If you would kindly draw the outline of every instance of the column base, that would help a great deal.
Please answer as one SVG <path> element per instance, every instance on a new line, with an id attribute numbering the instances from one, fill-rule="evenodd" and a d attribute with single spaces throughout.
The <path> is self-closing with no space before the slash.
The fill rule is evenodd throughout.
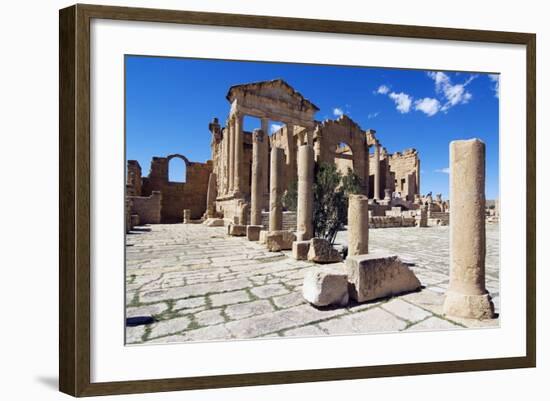
<path id="1" fill-rule="evenodd" d="M 495 317 L 494 306 L 490 294 L 478 295 L 465 295 L 451 291 L 447 291 L 445 300 L 443 306 L 443 311 L 445 315 L 464 318 L 479 319 L 491 319 Z"/>

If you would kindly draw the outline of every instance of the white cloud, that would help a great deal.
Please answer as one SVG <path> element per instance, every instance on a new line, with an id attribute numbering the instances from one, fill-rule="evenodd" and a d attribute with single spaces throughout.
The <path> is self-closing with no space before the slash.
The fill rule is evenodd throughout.
<path id="1" fill-rule="evenodd" d="M 392 92 L 388 95 L 396 104 L 396 108 L 400 113 L 404 114 L 409 112 L 412 104 L 412 97 L 405 93 L 402 92 L 398 93 Z"/>
<path id="2" fill-rule="evenodd" d="M 441 107 L 440 101 L 434 98 L 429 98 L 427 97 L 422 99 L 416 100 L 414 104 L 415 106 L 415 110 L 423 112 L 430 117 L 438 113 Z"/>
<path id="3" fill-rule="evenodd" d="M 476 75 L 471 75 L 463 84 L 454 84 L 449 76 L 443 72 L 429 72 L 428 76 L 434 80 L 435 84 L 436 93 L 442 94 L 446 101 L 440 109 L 442 111 L 446 111 L 455 105 L 468 103 L 472 99 L 472 94 L 466 90 L 467 85 L 474 79 L 476 78 Z"/>
<path id="4" fill-rule="evenodd" d="M 376 92 L 374 93 L 381 94 L 388 94 L 390 90 L 388 86 L 384 85 L 380 85 Z"/>
<path id="5" fill-rule="evenodd" d="M 495 93 L 495 97 L 499 98 L 500 92 L 500 78 L 499 74 L 489 74 L 488 76 L 490 80 L 494 83 L 494 85 L 493 89 Z"/>
<path id="6" fill-rule="evenodd" d="M 369 113 L 367 117 L 368 117 L 368 119 L 376 118 L 380 113 L 381 112 L 372 112 L 374 113 Z"/>
<path id="7" fill-rule="evenodd" d="M 271 125 L 270 130 L 272 134 L 274 133 L 283 127 L 283 125 L 279 124 L 274 124 L 276 123 L 272 124 Z"/>
<path id="8" fill-rule="evenodd" d="M 334 116 L 339 117 L 343 115 L 344 113 L 343 109 L 337 107 L 333 109 L 333 112 Z"/>
<path id="9" fill-rule="evenodd" d="M 440 173 L 449 174 L 450 172 L 450 168 L 448 167 L 444 167 L 446 168 L 436 169 L 435 172 Z"/>

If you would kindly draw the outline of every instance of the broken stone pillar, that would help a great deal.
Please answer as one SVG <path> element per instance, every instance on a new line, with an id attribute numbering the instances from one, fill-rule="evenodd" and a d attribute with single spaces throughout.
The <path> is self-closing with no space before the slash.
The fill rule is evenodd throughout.
<path id="1" fill-rule="evenodd" d="M 419 211 L 419 213 L 416 217 L 416 226 L 419 227 L 428 227 L 428 223 L 427 208 L 424 206 L 422 206 Z"/>
<path id="2" fill-rule="evenodd" d="M 359 255 L 368 253 L 369 222 L 368 201 L 368 197 L 361 195 L 349 194 L 348 219 L 348 255 Z"/>
<path id="3" fill-rule="evenodd" d="M 388 202 L 391 201 L 391 189 L 386 188 L 384 191 L 384 201 Z"/>
<path id="4" fill-rule="evenodd" d="M 216 199 L 217 195 L 217 181 L 215 173 L 211 173 L 209 177 L 207 193 L 207 211 L 206 209 L 207 218 L 212 218 L 216 217 L 215 204 Z"/>
<path id="5" fill-rule="evenodd" d="M 282 201 L 283 185 L 284 153 L 282 148 L 273 147 L 271 151 L 270 192 L 269 209 L 269 231 L 282 231 L 282 214 L 283 210 Z"/>
<path id="6" fill-rule="evenodd" d="M 380 200 L 380 146 L 378 142 L 374 145 L 374 194 L 373 196 L 375 200 Z"/>
<path id="7" fill-rule="evenodd" d="M 247 226 L 243 225 L 235 224 L 230 224 L 228 227 L 228 234 L 232 236 L 246 236 L 247 234 Z"/>
<path id="8" fill-rule="evenodd" d="M 292 257 L 297 260 L 307 260 L 308 250 L 309 252 L 310 241 L 294 241 L 292 245 Z"/>
<path id="9" fill-rule="evenodd" d="M 294 242 L 296 241 L 296 236 L 290 231 L 271 231 L 267 233 L 266 240 L 266 246 L 270 252 L 274 252 L 284 250 L 291 250 Z"/>
<path id="10" fill-rule="evenodd" d="M 313 186 L 314 164 L 314 154 L 313 147 L 308 145 L 301 145 L 298 150 L 298 159 L 297 214 L 297 227 L 298 235 L 300 240 L 310 240 L 313 236 Z"/>
<path id="11" fill-rule="evenodd" d="M 247 223 L 248 218 L 249 204 L 245 202 L 239 201 L 238 208 L 238 217 L 237 215 L 238 224 L 242 225 L 246 225 Z"/>
<path id="12" fill-rule="evenodd" d="M 262 213 L 263 201 L 265 190 L 267 174 L 267 168 L 266 163 L 269 143 L 267 136 L 264 131 L 255 129 L 253 133 L 252 163 L 251 194 L 251 212 L 250 223 L 253 225 L 262 225 Z"/>
<path id="13" fill-rule="evenodd" d="M 138 214 L 132 214 L 131 217 L 131 228 L 133 228 L 140 225 L 140 218 Z"/>
<path id="14" fill-rule="evenodd" d="M 189 209 L 184 209 L 183 212 L 183 223 L 190 223 L 191 221 L 191 210 Z"/>
<path id="15" fill-rule="evenodd" d="M 450 201 L 453 206 L 450 215 L 450 281 L 443 307 L 444 313 L 451 316 L 481 319 L 493 318 L 494 314 L 494 306 L 485 285 L 485 256 L 486 250 L 485 219 L 485 145 L 480 139 L 452 141 L 450 147 Z"/>
<path id="16" fill-rule="evenodd" d="M 243 168 L 244 164 L 244 148 L 243 122 L 243 118 L 242 114 L 237 114 L 235 117 L 235 132 L 234 139 L 235 137 L 234 166 L 234 189 L 237 196 L 241 195 L 243 192 L 242 182 L 243 184 L 244 170 Z"/>
<path id="17" fill-rule="evenodd" d="M 263 226 L 259 225 L 248 225 L 246 228 L 246 235 L 248 240 L 251 241 L 258 241 L 260 236 L 260 231 L 262 230 Z"/>

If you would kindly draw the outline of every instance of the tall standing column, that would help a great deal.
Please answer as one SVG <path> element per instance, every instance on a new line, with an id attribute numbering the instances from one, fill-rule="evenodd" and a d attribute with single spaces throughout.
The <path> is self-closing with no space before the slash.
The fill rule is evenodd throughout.
<path id="1" fill-rule="evenodd" d="M 285 182 L 283 185 L 287 186 L 296 181 L 297 175 L 297 158 L 296 139 L 294 136 L 294 125 L 290 123 L 286 123 L 287 131 L 287 161 L 286 172 L 287 174 Z"/>
<path id="2" fill-rule="evenodd" d="M 235 144 L 234 157 L 234 188 L 237 195 L 242 195 L 243 191 L 243 186 L 242 188 L 244 173 L 243 168 L 244 164 L 243 139 L 243 117 L 240 113 L 235 116 Z"/>
<path id="3" fill-rule="evenodd" d="M 374 196 L 373 194 L 374 199 L 379 200 L 380 200 L 380 146 L 378 142 L 374 145 Z"/>
<path id="4" fill-rule="evenodd" d="M 368 254 L 369 224 L 368 201 L 368 196 L 357 194 L 349 194 L 348 219 L 348 256 Z"/>
<path id="5" fill-rule="evenodd" d="M 268 145 L 267 141 L 267 137 L 263 130 L 259 129 L 255 129 L 253 133 L 252 162 L 251 195 L 251 225 L 262 225 L 262 214 L 261 214 L 265 189 L 264 183 L 266 182 L 267 169 L 265 164 L 267 160 L 267 149 Z"/>
<path id="6" fill-rule="evenodd" d="M 450 200 L 451 204 L 450 219 L 450 281 L 444 304 L 444 313 L 452 316 L 481 319 L 492 318 L 494 314 L 494 307 L 490 296 L 485 286 L 485 255 L 486 251 L 485 224 L 485 144 L 479 139 L 452 141 L 450 147 Z"/>
<path id="7" fill-rule="evenodd" d="M 297 227 L 298 235 L 302 237 L 298 240 L 310 240 L 313 236 L 313 186 L 314 164 L 314 154 L 313 147 L 309 145 L 303 145 L 298 148 L 298 184 L 297 189 L 298 193 L 297 200 Z"/>
<path id="8" fill-rule="evenodd" d="M 220 190 L 221 195 L 226 193 L 226 180 L 227 170 L 226 166 L 227 158 L 226 154 L 227 150 L 226 151 L 227 139 L 227 132 L 228 131 L 224 130 L 222 138 L 222 150 L 220 160 L 220 170 L 219 174 Z"/>
<path id="9" fill-rule="evenodd" d="M 228 123 L 229 130 L 228 153 L 228 168 L 229 166 L 228 173 L 229 171 L 228 178 L 228 193 L 232 193 L 234 189 L 234 160 L 235 156 L 234 151 L 235 151 L 234 140 L 234 136 L 235 132 L 234 127 L 234 118 L 232 115 L 229 120 L 229 125 Z"/>
<path id="10" fill-rule="evenodd" d="M 273 147 L 271 151 L 270 180 L 269 220 L 269 230 L 270 232 L 282 230 L 282 192 L 283 184 L 282 186 L 284 166 L 284 152 L 282 148 Z"/>

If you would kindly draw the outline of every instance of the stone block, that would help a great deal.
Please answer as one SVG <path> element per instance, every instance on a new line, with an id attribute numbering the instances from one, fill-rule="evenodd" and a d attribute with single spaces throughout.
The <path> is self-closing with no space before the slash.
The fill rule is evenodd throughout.
<path id="1" fill-rule="evenodd" d="M 308 251 L 307 260 L 317 263 L 332 263 L 341 262 L 342 258 L 336 249 L 334 249 L 328 240 L 320 238 L 313 238 L 310 243 L 310 246 Z"/>
<path id="2" fill-rule="evenodd" d="M 270 252 L 275 252 L 283 250 L 292 250 L 292 243 L 296 240 L 296 236 L 292 232 L 288 231 L 274 231 L 268 233 L 266 239 L 266 246 Z"/>
<path id="3" fill-rule="evenodd" d="M 191 210 L 189 209 L 184 209 L 183 212 L 183 223 L 187 223 L 186 224 L 191 222 Z"/>
<path id="4" fill-rule="evenodd" d="M 138 214 L 132 214 L 131 217 L 131 227 L 139 226 L 140 224 L 140 218 Z"/>
<path id="5" fill-rule="evenodd" d="M 350 256 L 346 259 L 346 263 L 348 278 L 350 285 L 350 297 L 359 302 L 363 302 L 376 299 L 395 295 L 416 290 L 421 286 L 420 282 L 413 272 L 395 255 L 379 253 L 381 254 L 370 254 Z"/>
<path id="6" fill-rule="evenodd" d="M 349 299 L 348 290 L 348 280 L 346 272 L 345 265 L 341 263 L 320 267 L 316 267 L 309 270 L 305 275 L 302 289 L 304 298 L 310 303 L 316 306 L 341 305 L 346 305 Z"/>
<path id="7" fill-rule="evenodd" d="M 223 227 L 224 225 L 224 220 L 219 218 L 208 218 L 202 223 L 205 225 L 209 227 Z"/>
<path id="8" fill-rule="evenodd" d="M 247 226 L 244 225 L 232 224 L 229 227 L 229 235 L 234 236 L 246 236 L 247 233 L 246 228 L 247 230 Z"/>
<path id="9" fill-rule="evenodd" d="M 260 231 L 262 230 L 263 226 L 259 225 L 249 225 L 247 226 L 246 227 L 246 231 L 247 239 L 250 241 L 258 241 L 260 236 Z"/>
<path id="10" fill-rule="evenodd" d="M 294 241 L 292 244 L 292 255 L 294 259 L 299 260 L 307 260 L 307 257 L 310 245 L 310 241 Z"/>
<path id="11" fill-rule="evenodd" d="M 261 244 L 266 244 L 267 240 L 268 230 L 260 230 L 259 237 L 259 241 L 257 241 Z"/>

